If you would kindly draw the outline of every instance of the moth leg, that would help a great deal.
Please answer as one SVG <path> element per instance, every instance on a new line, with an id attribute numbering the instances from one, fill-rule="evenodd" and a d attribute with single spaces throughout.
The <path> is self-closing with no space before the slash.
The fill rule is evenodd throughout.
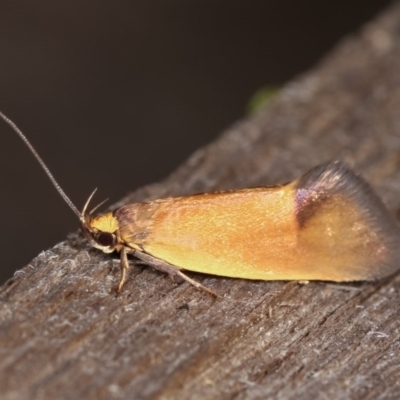
<path id="1" fill-rule="evenodd" d="M 199 289 L 203 290 L 208 293 L 215 297 L 219 297 L 216 293 L 194 280 L 189 277 L 182 272 L 176 267 L 162 260 L 156 258 L 144 253 L 136 251 L 134 254 L 136 257 L 143 261 L 147 264 L 160 271 L 168 274 L 172 276 L 177 276 L 185 280 L 195 287 Z"/>
<path id="2" fill-rule="evenodd" d="M 117 288 L 117 293 L 120 293 L 124 284 L 126 281 L 127 270 L 129 269 L 129 263 L 126 250 L 124 246 L 120 252 L 120 260 L 121 276 L 120 281 Z"/>

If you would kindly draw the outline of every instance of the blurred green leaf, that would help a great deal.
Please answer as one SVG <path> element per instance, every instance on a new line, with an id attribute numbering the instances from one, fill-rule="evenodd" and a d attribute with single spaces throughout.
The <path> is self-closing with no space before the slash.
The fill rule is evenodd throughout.
<path id="1" fill-rule="evenodd" d="M 246 109 L 248 114 L 253 114 L 257 113 L 267 107 L 275 98 L 279 92 L 281 88 L 280 86 L 265 86 L 257 91 L 251 98 L 247 105 Z"/>

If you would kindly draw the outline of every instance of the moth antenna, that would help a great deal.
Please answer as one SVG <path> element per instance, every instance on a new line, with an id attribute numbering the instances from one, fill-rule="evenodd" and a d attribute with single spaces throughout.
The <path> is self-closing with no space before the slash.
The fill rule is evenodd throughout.
<path id="1" fill-rule="evenodd" d="M 53 185 L 64 200 L 76 215 L 82 220 L 82 216 L 81 214 L 70 199 L 63 190 L 54 177 L 47 166 L 37 152 L 33 146 L 27 138 L 12 120 L 11 120 L 0 111 L 0 116 L 18 135 L 24 142 L 39 163 L 51 181 Z"/>

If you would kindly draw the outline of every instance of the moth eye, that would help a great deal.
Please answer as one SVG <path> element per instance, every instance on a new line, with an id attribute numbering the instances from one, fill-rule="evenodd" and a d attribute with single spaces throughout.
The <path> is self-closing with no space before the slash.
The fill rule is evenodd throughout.
<path id="1" fill-rule="evenodd" d="M 111 246 L 113 245 L 115 241 L 115 237 L 112 233 L 106 232 L 102 232 L 98 234 L 96 239 L 99 244 L 103 246 Z"/>

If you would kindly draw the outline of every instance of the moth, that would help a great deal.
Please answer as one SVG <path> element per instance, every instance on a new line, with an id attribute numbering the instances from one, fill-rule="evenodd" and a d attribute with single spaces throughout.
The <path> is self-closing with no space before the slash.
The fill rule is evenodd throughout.
<path id="1" fill-rule="evenodd" d="M 129 267 L 128 254 L 133 255 L 158 270 L 182 278 L 198 288 L 214 293 L 182 272 L 186 270 L 227 277 L 257 280 L 318 280 L 340 282 L 374 280 L 393 274 L 399 268 L 400 254 L 400 229 L 382 202 L 367 182 L 340 161 L 328 162 L 315 167 L 291 183 L 270 187 L 261 187 L 213 193 L 208 193 L 129 204 L 100 215 L 94 215 L 95 209 L 87 211 L 94 191 L 80 213 L 62 189 L 36 151 L 14 122 L 0 112 L 1 118 L 8 123 L 27 145 L 46 173 L 61 196 L 78 217 L 82 232 L 92 246 L 106 253 L 120 252 L 121 277 L 116 291 L 121 291 L 126 280 Z"/>

